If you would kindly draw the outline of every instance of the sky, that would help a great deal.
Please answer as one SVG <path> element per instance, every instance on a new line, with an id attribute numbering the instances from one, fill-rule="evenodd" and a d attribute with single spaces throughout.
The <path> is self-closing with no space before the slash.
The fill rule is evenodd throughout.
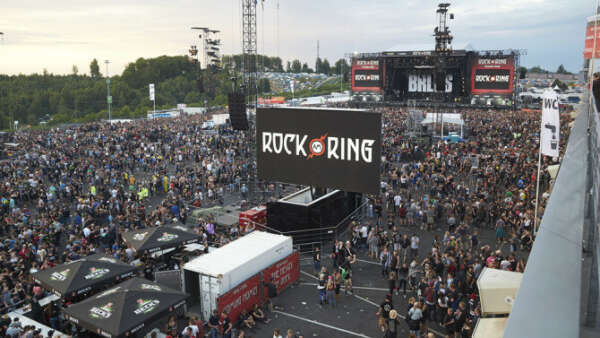
<path id="1" fill-rule="evenodd" d="M 221 31 L 222 50 L 224 54 L 241 53 L 241 0 L 2 0 L 0 31 L 5 33 L 0 43 L 0 74 L 21 74 L 42 73 L 44 69 L 53 74 L 70 74 L 75 64 L 80 73 L 89 73 L 90 60 L 97 57 L 103 73 L 107 71 L 103 60 L 110 60 L 109 74 L 121 73 L 127 64 L 141 57 L 148 58 L 164 55 L 186 55 L 190 45 L 199 45 L 198 32 L 190 30 L 191 26 L 202 26 Z M 319 41 L 319 55 L 332 63 L 352 52 L 377 52 L 393 50 L 431 50 L 435 46 L 432 35 L 436 22 L 435 12 L 439 0 L 266 0 L 262 6 L 258 1 L 258 52 L 280 57 L 285 61 L 297 58 L 314 66 Z M 582 66 L 586 18 L 594 13 L 596 1 L 572 0 L 453 0 L 449 11 L 456 15 L 449 25 L 454 37 L 454 49 L 462 49 L 469 43 L 475 50 L 496 49 L 527 49 L 527 54 L 521 58 L 521 64 L 528 67 L 538 65 L 553 71 L 562 63 L 570 71 L 579 71 Z"/>

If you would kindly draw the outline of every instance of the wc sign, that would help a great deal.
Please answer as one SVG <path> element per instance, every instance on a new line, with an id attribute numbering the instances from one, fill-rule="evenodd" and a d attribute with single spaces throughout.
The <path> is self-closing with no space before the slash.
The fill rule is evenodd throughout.
<path id="1" fill-rule="evenodd" d="M 541 154 L 554 157 L 559 157 L 560 124 L 559 113 L 558 94 L 552 90 L 548 90 L 544 92 L 542 99 L 542 113 L 540 137 L 540 144 Z"/>
<path id="2" fill-rule="evenodd" d="M 265 108 L 257 110 L 257 162 L 259 178 L 264 180 L 340 189 L 353 192 L 377 193 L 380 187 L 379 176 L 381 156 L 381 114 L 357 110 L 278 108 Z"/>

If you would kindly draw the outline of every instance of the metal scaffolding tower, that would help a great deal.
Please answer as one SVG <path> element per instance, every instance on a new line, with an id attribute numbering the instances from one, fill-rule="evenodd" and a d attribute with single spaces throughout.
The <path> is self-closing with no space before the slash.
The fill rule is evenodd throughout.
<path id="1" fill-rule="evenodd" d="M 247 96 L 248 102 L 252 104 L 256 107 L 258 89 L 257 84 L 257 29 L 256 12 L 257 0 L 242 0 L 242 46 L 243 50 L 242 71 L 242 89 Z"/>
<path id="2" fill-rule="evenodd" d="M 449 53 L 452 49 L 451 45 L 453 37 L 450 33 L 451 31 L 447 25 L 448 17 L 448 8 L 450 5 L 450 3 L 440 3 L 436 12 L 438 17 L 438 26 L 434 30 L 434 35 L 436 43 L 435 47 L 435 51 L 439 53 Z M 450 14 L 450 19 L 454 18 L 454 14 Z"/>

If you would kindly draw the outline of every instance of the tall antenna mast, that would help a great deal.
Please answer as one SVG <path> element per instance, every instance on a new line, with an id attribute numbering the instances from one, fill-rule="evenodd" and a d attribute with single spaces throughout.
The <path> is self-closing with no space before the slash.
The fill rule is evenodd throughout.
<path id="1" fill-rule="evenodd" d="M 320 52 L 319 48 L 320 50 L 319 40 L 317 40 L 317 61 L 320 57 Z M 319 64 L 315 63 L 316 68 L 315 71 L 317 73 L 319 72 L 318 65 Z"/>

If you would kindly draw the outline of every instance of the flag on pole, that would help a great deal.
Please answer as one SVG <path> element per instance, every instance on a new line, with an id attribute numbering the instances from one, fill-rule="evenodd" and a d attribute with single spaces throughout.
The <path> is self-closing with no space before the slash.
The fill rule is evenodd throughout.
<path id="1" fill-rule="evenodd" d="M 540 150 L 543 155 L 554 157 L 559 157 L 559 144 L 560 126 L 559 113 L 558 94 L 552 90 L 546 90 L 543 95 L 543 102 L 541 123 L 540 142 Z"/>
<path id="2" fill-rule="evenodd" d="M 154 84 L 149 84 L 149 96 L 150 100 L 154 101 L 155 99 L 155 91 Z"/>

